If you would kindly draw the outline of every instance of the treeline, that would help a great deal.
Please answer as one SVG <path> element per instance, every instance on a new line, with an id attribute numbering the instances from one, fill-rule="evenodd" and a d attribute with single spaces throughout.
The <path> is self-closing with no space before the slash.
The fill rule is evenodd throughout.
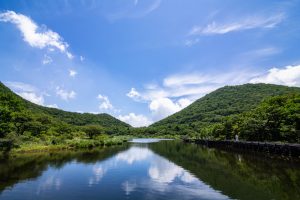
<path id="1" fill-rule="evenodd" d="M 102 115 L 83 114 L 67 112 L 56 109 L 47 108 L 33 104 L 16 95 L 2 84 L 0 86 L 0 148 L 8 150 L 15 147 L 33 148 L 37 148 L 40 146 L 45 146 L 56 145 L 56 147 L 67 148 L 84 148 L 105 145 L 109 145 L 122 142 L 127 138 L 121 137 L 113 137 L 119 135 L 128 135 L 130 126 L 106 114 Z"/>
<path id="2" fill-rule="evenodd" d="M 265 84 L 247 84 L 239 86 L 226 86 L 215 91 L 198 100 L 183 110 L 154 124 L 147 128 L 134 129 L 135 135 L 154 135 L 158 136 L 165 135 L 172 137 L 178 138 L 182 137 L 193 138 L 228 140 L 234 139 L 237 134 L 240 139 L 254 141 L 265 141 L 300 142 L 300 101 L 299 103 L 300 88 Z"/>
<path id="3" fill-rule="evenodd" d="M 255 141 L 279 141 L 295 143 L 300 143 L 300 93 L 295 94 L 291 94 L 278 96 L 270 98 L 264 101 L 256 108 L 248 112 L 233 116 L 227 117 L 223 122 L 213 125 L 207 130 L 201 131 L 199 136 L 203 138 L 211 136 L 218 139 L 232 139 L 235 135 L 239 135 L 240 138 L 244 140 Z"/>

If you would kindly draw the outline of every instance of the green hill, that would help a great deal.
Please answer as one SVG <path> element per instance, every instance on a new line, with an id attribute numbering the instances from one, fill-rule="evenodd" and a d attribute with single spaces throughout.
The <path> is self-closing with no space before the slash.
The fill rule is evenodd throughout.
<path id="1" fill-rule="evenodd" d="M 126 128 L 131 126 L 105 113 L 99 114 L 81 113 L 64 111 L 59 109 L 46 107 L 35 104 L 28 101 L 19 96 L 14 93 L 2 83 L 0 81 L 0 92 L 2 95 L 7 94 L 5 95 L 15 96 L 15 98 L 19 99 L 27 110 L 36 113 L 48 115 L 52 117 L 72 125 L 76 125 L 80 126 L 93 124 L 102 126 L 106 128 Z"/>
<path id="2" fill-rule="evenodd" d="M 300 94 L 300 88 L 268 84 L 244 84 L 246 85 L 232 86 L 225 86 L 199 99 L 184 109 L 166 118 L 151 125 L 150 128 L 151 132 L 156 132 L 153 130 L 160 130 L 166 133 L 186 135 L 193 133 L 199 136 L 199 132 L 207 135 L 207 132 L 211 132 L 211 128 L 215 128 L 214 125 L 222 123 L 229 118 L 251 110 L 257 107 L 264 100 L 275 96 L 293 93 Z"/>
<path id="3" fill-rule="evenodd" d="M 17 95 L 14 93 L 2 83 L 0 81 L 0 147 L 8 145 L 2 142 L 1 141 L 7 141 L 17 146 L 20 146 L 26 144 L 53 145 L 60 144 L 64 146 L 77 146 L 88 147 L 102 145 L 103 141 L 107 141 L 111 137 L 107 135 L 127 135 L 131 126 L 107 114 L 96 114 L 68 112 L 62 110 L 40 106 L 30 102 Z"/>

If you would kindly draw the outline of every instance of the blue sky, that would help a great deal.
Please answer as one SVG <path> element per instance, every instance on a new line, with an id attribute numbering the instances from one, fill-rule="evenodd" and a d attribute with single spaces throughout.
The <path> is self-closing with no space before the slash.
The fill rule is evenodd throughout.
<path id="1" fill-rule="evenodd" d="M 200 97 L 222 86 L 261 82 L 295 86 L 300 86 L 300 0 L 294 0 L 255 0 L 251 1 L 231 0 L 222 1 L 212 0 L 119 0 L 112 1 L 78 0 L 40 0 L 25 1 L 12 0 L 0 2 L 0 80 L 24 98 L 44 106 L 55 107 L 69 111 L 99 113 L 106 112 L 134 126 L 146 126 L 182 109 Z"/>

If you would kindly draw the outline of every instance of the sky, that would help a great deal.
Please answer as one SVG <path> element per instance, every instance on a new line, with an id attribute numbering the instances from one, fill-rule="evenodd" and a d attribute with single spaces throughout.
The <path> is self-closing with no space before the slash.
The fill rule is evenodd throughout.
<path id="1" fill-rule="evenodd" d="M 250 1 L 234 0 L 97 0 L 33 0 L 29 1 L 9 0 L 0 0 L 0 81 L 24 98 L 40 105 L 76 112 L 107 113 L 136 127 L 146 126 L 181 110 L 197 99 L 225 85 L 238 85 L 248 83 L 269 83 L 300 87 L 300 0 L 254 0 Z"/>

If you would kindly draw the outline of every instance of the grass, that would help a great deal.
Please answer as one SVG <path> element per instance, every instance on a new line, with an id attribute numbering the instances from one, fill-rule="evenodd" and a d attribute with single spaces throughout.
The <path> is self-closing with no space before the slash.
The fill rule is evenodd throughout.
<path id="1" fill-rule="evenodd" d="M 105 147 L 117 145 L 121 145 L 121 144 L 125 143 L 133 137 L 131 136 L 111 136 L 113 137 L 109 137 L 100 139 L 88 139 L 76 138 L 64 141 L 63 143 L 57 144 L 52 144 L 40 142 L 31 142 L 24 143 L 18 146 L 11 149 L 10 153 L 22 153 L 39 152 L 56 151 L 61 150 L 82 149 L 90 149 L 98 147 Z"/>

